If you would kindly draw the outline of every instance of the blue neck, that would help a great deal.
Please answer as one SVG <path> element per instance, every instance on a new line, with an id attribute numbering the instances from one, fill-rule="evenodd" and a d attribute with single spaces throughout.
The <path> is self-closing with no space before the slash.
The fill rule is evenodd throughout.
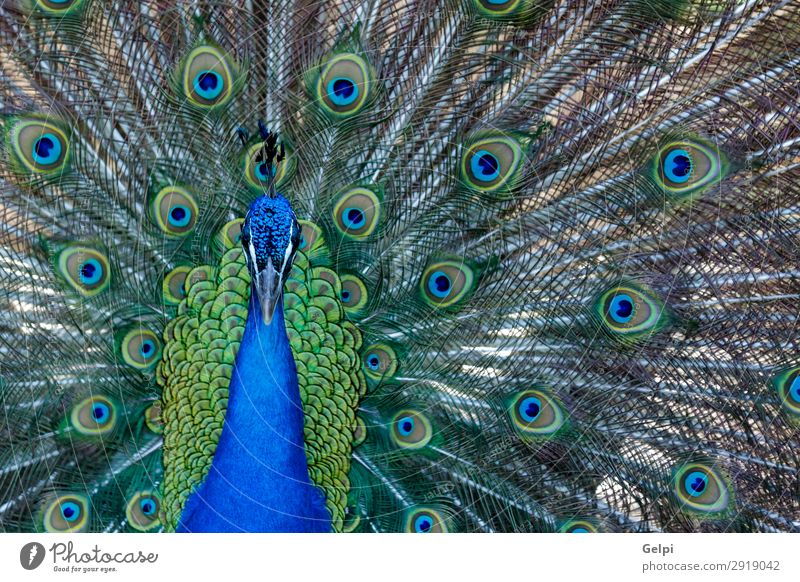
<path id="1" fill-rule="evenodd" d="M 222 432 L 207 479 L 188 497 L 177 531 L 319 532 L 330 531 L 331 524 L 322 493 L 310 482 L 304 446 L 303 426 L 304 420 L 296 369 L 285 329 L 282 301 L 278 302 L 271 325 L 264 324 L 258 303 L 251 292 L 246 328 L 236 359 L 230 384 L 228 406 Z"/>

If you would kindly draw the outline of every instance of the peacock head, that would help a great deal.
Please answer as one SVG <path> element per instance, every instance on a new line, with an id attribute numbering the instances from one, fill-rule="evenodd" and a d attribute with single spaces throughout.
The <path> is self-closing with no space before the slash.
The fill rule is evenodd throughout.
<path id="1" fill-rule="evenodd" d="M 300 243 L 301 229 L 289 201 L 281 193 L 273 196 L 261 196 L 252 203 L 244 220 L 241 238 L 247 265 L 251 276 L 252 293 L 260 306 L 263 322 L 268 325 L 271 323 L 275 309 L 282 296 L 283 283 L 287 278 Z"/>

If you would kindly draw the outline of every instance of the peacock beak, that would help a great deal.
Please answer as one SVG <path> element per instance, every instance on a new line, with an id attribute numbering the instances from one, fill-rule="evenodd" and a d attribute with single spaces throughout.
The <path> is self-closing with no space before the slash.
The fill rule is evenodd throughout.
<path id="1" fill-rule="evenodd" d="M 281 299 L 282 293 L 283 277 L 281 273 L 275 270 L 271 260 L 266 260 L 266 267 L 257 273 L 253 278 L 253 290 L 260 305 L 263 322 L 267 325 L 271 324 L 276 306 Z"/>

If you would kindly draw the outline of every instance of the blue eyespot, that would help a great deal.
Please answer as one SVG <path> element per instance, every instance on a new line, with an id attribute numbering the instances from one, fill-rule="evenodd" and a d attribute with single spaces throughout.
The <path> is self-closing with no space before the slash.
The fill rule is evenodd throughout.
<path id="1" fill-rule="evenodd" d="M 61 140 L 52 133 L 45 133 L 34 142 L 32 154 L 35 163 L 39 165 L 49 165 L 57 162 L 61 156 L 62 150 Z"/>
<path id="2" fill-rule="evenodd" d="M 145 498 L 140 501 L 140 509 L 144 515 L 149 516 L 155 514 L 157 506 L 153 500 L 149 498 Z"/>
<path id="3" fill-rule="evenodd" d="M 416 533 L 430 533 L 433 526 L 433 522 L 431 518 L 427 515 L 423 515 L 418 517 L 414 521 L 414 529 Z"/>
<path id="4" fill-rule="evenodd" d="M 571 530 L 570 529 L 570 533 L 591 533 L 585 528 L 582 527 L 578 527 Z"/>
<path id="5" fill-rule="evenodd" d="M 183 205 L 176 205 L 171 208 L 168 216 L 168 220 L 171 225 L 177 227 L 184 227 L 188 225 L 192 218 L 191 209 Z"/>
<path id="6" fill-rule="evenodd" d="M 359 97 L 359 91 L 358 87 L 351 79 L 344 77 L 337 77 L 328 82 L 327 89 L 328 96 L 332 103 L 338 106 L 346 106 L 351 104 Z"/>
<path id="7" fill-rule="evenodd" d="M 614 321 L 621 324 L 628 323 L 632 318 L 634 314 L 634 301 L 629 294 L 626 294 L 621 293 L 614 296 L 609 307 L 609 314 Z"/>
<path id="8" fill-rule="evenodd" d="M 299 249 L 303 249 L 306 247 L 307 243 L 305 236 L 301 234 L 299 245 Z"/>
<path id="9" fill-rule="evenodd" d="M 489 182 L 497 178 L 500 173 L 500 163 L 497 157 L 486 150 L 479 150 L 471 157 L 470 165 L 473 176 L 480 181 Z"/>
<path id="10" fill-rule="evenodd" d="M 156 346 L 154 342 L 150 339 L 146 339 L 141 342 L 139 350 L 141 356 L 145 359 L 151 358 L 156 351 Z"/>
<path id="11" fill-rule="evenodd" d="M 687 182 L 692 174 L 693 165 L 691 155 L 684 149 L 675 149 L 666 156 L 663 163 L 664 176 L 671 182 L 679 184 Z"/>
<path id="12" fill-rule="evenodd" d="M 79 270 L 80 281 L 85 285 L 93 285 L 99 282 L 103 276 L 103 268 L 100 262 L 96 259 L 90 258 L 80 265 Z"/>
<path id="13" fill-rule="evenodd" d="M 789 391 L 789 396 L 795 403 L 800 403 L 800 374 L 794 378 L 790 386 Z"/>
<path id="14" fill-rule="evenodd" d="M 452 287 L 452 282 L 449 276 L 442 271 L 436 271 L 428 278 L 428 289 L 432 295 L 438 298 L 444 298 L 448 296 Z"/>
<path id="15" fill-rule="evenodd" d="M 380 365 L 380 359 L 375 354 L 368 356 L 366 363 L 369 368 L 374 371 L 377 371 Z"/>
<path id="16" fill-rule="evenodd" d="M 397 420 L 397 427 L 398 433 L 402 436 L 408 436 L 412 434 L 414 430 L 415 422 L 413 418 L 409 416 L 405 416 Z"/>
<path id="17" fill-rule="evenodd" d="M 275 174 L 275 168 L 273 167 L 271 173 L 268 165 L 266 162 L 261 162 L 256 165 L 255 172 L 256 176 L 259 180 L 263 182 L 267 182 L 270 178 L 270 173 L 273 177 Z"/>
<path id="18" fill-rule="evenodd" d="M 363 227 L 366 222 L 366 217 L 363 211 L 358 208 L 351 207 L 345 209 L 342 216 L 345 226 L 349 229 L 359 229 Z"/>
<path id="19" fill-rule="evenodd" d="M 99 402 L 95 402 L 92 408 L 92 416 L 97 423 L 100 424 L 104 423 L 110 416 L 110 412 L 109 408 L 106 404 Z"/>
<path id="20" fill-rule="evenodd" d="M 524 421 L 529 423 L 534 422 L 541 412 L 542 404 L 540 399 L 531 396 L 522 400 L 519 405 L 519 412 L 520 416 Z"/>
<path id="21" fill-rule="evenodd" d="M 708 484 L 708 476 L 702 472 L 698 471 L 692 471 L 684 478 L 684 486 L 686 491 L 690 496 L 697 497 L 703 494 Z"/>
<path id="22" fill-rule="evenodd" d="M 221 75 L 215 71 L 207 70 L 203 70 L 196 75 L 193 82 L 195 93 L 200 97 L 206 100 L 214 100 L 221 94 L 224 88 L 224 81 Z"/>
<path id="23" fill-rule="evenodd" d="M 341 296 L 341 300 L 345 302 L 349 302 L 351 296 L 351 292 L 347 290 L 342 290 Z"/>
<path id="24" fill-rule="evenodd" d="M 60 508 L 63 519 L 69 522 L 73 522 L 77 520 L 80 516 L 81 511 L 79 505 L 70 501 L 68 501 L 61 504 Z"/>

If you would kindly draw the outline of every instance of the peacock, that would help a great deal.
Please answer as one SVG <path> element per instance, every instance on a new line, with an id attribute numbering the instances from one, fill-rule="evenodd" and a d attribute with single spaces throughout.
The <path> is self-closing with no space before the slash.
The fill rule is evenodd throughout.
<path id="1" fill-rule="evenodd" d="M 9 0 L 0 5 L 0 515 L 0 530 L 52 532 L 800 532 L 800 82 L 800 4 L 782 0 Z"/>

